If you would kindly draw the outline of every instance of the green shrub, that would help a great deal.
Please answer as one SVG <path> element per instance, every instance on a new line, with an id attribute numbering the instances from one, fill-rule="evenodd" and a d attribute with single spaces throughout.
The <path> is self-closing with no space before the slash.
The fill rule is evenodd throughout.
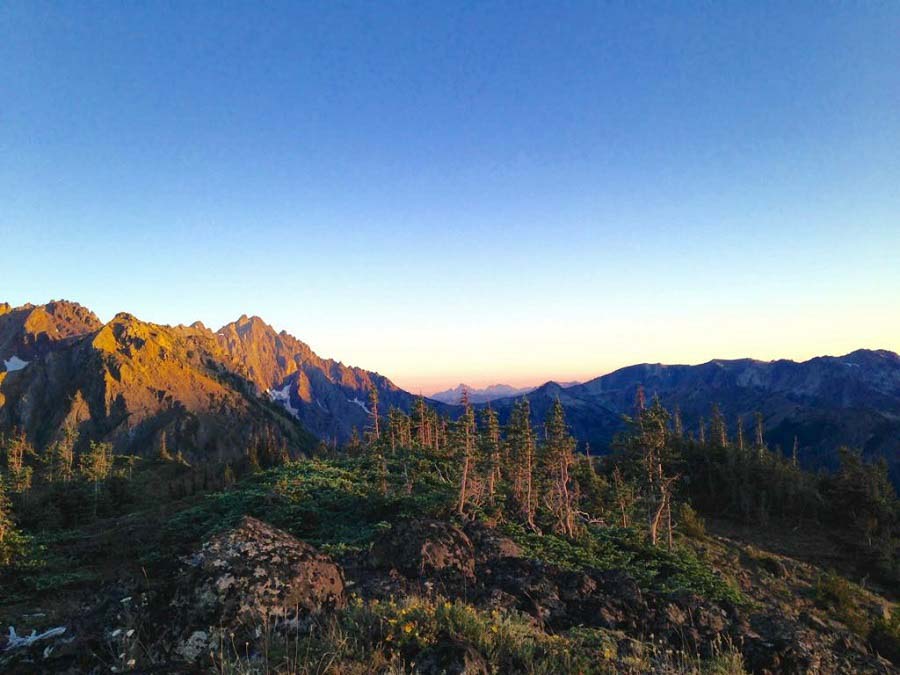
<path id="1" fill-rule="evenodd" d="M 687 502 L 680 505 L 677 516 L 679 530 L 687 536 L 696 539 L 706 539 L 706 534 L 705 521 Z"/>
<path id="2" fill-rule="evenodd" d="M 852 631 L 862 636 L 866 636 L 870 630 L 870 623 L 865 611 L 861 608 L 856 600 L 858 593 L 850 582 L 833 572 L 829 572 L 818 579 L 815 591 L 815 601 L 822 608 L 828 610 L 835 619 L 843 623 Z"/>

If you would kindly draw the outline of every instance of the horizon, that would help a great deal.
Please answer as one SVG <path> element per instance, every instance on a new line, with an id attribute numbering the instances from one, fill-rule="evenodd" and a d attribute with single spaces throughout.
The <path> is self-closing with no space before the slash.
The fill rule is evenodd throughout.
<path id="1" fill-rule="evenodd" d="M 246 312 L 298 337 L 322 356 L 382 373 L 411 393 L 502 383 L 517 387 L 591 378 L 640 362 L 699 364 L 714 358 L 805 359 L 869 346 L 900 352 L 900 221 L 900 118 L 891 114 L 900 102 L 900 5 L 851 7 L 810 4 L 734 6 L 643 6 L 393 5 L 274 4 L 203 6 L 68 6 L 13 1 L 0 6 L 0 80 L 7 95 L 0 125 L 0 232 L 5 252 L 2 294 L 14 305 L 50 296 L 74 297 L 106 321 L 122 308 L 148 322 L 221 326 Z"/>
<path id="2" fill-rule="evenodd" d="M 765 358 L 749 355 L 724 357 L 710 356 L 689 362 L 664 361 L 651 359 L 617 364 L 604 371 L 573 377 L 554 377 L 536 378 L 523 374 L 520 380 L 502 381 L 487 379 L 465 382 L 461 380 L 433 385 L 429 388 L 414 389 L 376 366 L 350 362 L 322 351 L 309 343 L 302 335 L 297 335 L 270 322 L 264 317 L 252 312 L 246 312 L 223 323 L 214 325 L 201 319 L 185 322 L 150 321 L 139 314 L 125 309 L 114 312 L 108 316 L 101 315 L 90 306 L 76 300 L 59 297 L 40 302 L 32 300 L 14 302 L 0 298 L 0 304 L 7 303 L 12 308 L 28 305 L 39 306 L 54 302 L 72 302 L 93 311 L 105 325 L 118 314 L 129 314 L 142 321 L 173 327 L 178 325 L 189 326 L 198 321 L 211 331 L 218 332 L 227 325 L 244 317 L 260 319 L 278 333 L 284 331 L 308 345 L 319 357 L 333 360 L 351 367 L 356 367 L 385 376 L 396 385 L 409 392 L 429 397 L 463 386 L 481 390 L 491 386 L 510 386 L 518 389 L 529 388 L 537 389 L 549 383 L 561 384 L 571 382 L 582 384 L 625 368 L 638 365 L 695 366 L 710 362 L 746 359 L 763 362 L 786 360 L 800 363 L 816 358 L 846 356 L 857 351 L 887 352 L 898 354 L 900 350 L 885 347 L 859 346 L 839 352 L 815 353 L 804 356 L 776 356 Z"/>

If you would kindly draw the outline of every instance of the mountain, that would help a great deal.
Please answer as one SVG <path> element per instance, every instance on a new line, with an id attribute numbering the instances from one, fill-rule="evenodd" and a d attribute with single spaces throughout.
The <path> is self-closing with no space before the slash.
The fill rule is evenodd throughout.
<path id="1" fill-rule="evenodd" d="M 120 452 L 150 454 L 161 445 L 164 434 L 168 451 L 180 450 L 188 459 L 220 459 L 240 454 L 253 439 L 264 438 L 297 454 L 311 448 L 318 439 L 342 443 L 372 422 L 368 401 L 370 389 L 377 389 L 382 412 L 394 406 L 408 410 L 417 397 L 399 388 L 383 375 L 319 357 L 309 346 L 284 331 L 278 332 L 259 318 L 243 316 L 213 333 L 200 322 L 187 326 L 165 326 L 144 322 L 124 312 L 105 325 L 88 309 L 70 301 L 55 301 L 42 306 L 0 307 L 0 433 L 22 428 L 37 447 L 44 447 L 61 436 L 66 426 L 77 425 L 84 445 L 90 440 L 111 440 Z M 445 413 L 451 410 L 447 405 L 431 402 Z"/>
<path id="2" fill-rule="evenodd" d="M 890 351 L 859 350 L 840 357 L 825 356 L 803 361 L 714 360 L 697 366 L 652 364 L 633 365 L 567 389 L 551 381 L 527 395 L 536 420 L 541 420 L 557 396 L 566 408 L 567 419 L 576 437 L 602 452 L 623 427 L 622 415 L 632 413 L 638 388 L 642 386 L 648 399 L 657 396 L 668 409 L 680 408 L 686 429 L 696 434 L 702 417 L 709 420 L 712 405 L 719 404 L 733 434 L 739 417 L 747 435 L 752 430 L 754 413 L 763 413 L 766 443 L 789 453 L 797 437 L 801 462 L 810 468 L 833 468 L 837 461 L 837 450 L 842 444 L 861 448 L 867 457 L 886 457 L 895 483 L 900 477 L 900 356 Z M 505 418 L 516 399 L 506 398 L 491 403 Z"/>
<path id="3" fill-rule="evenodd" d="M 496 384 L 480 389 L 474 388 L 464 384 L 460 384 L 453 388 L 433 394 L 431 399 L 443 402 L 452 405 L 457 405 L 461 403 L 464 390 L 468 391 L 469 399 L 473 404 L 483 403 L 507 397 L 518 397 L 529 393 L 535 390 L 534 386 L 521 388 L 517 388 L 504 384 Z M 577 382 L 559 383 L 564 388 L 580 384 Z"/>
<path id="4" fill-rule="evenodd" d="M 469 399 L 472 403 L 484 403 L 501 398 L 519 396 L 532 392 L 536 387 L 517 388 L 504 384 L 491 385 L 481 389 L 474 388 L 462 383 L 455 387 L 433 394 L 432 399 L 456 406 L 461 402 L 464 391 L 468 391 Z"/>
<path id="5" fill-rule="evenodd" d="M 248 446 L 265 438 L 274 448 L 283 446 L 295 455 L 311 448 L 316 440 L 280 408 L 258 397 L 251 383 L 241 377 L 229 354 L 221 348 L 215 335 L 200 325 L 171 327 L 147 323 L 123 312 L 104 325 L 89 311 L 74 303 L 62 301 L 39 307 L 25 306 L 0 314 L 0 334 L 3 340 L 0 355 L 6 367 L 0 375 L 0 431 L 24 430 L 36 447 L 43 448 L 62 436 L 66 428 L 77 426 L 83 449 L 90 440 L 109 440 L 120 453 L 148 455 L 158 451 L 165 440 L 168 452 L 181 452 L 187 460 L 220 460 L 242 455 Z"/>
<path id="6" fill-rule="evenodd" d="M 385 414 L 392 405 L 408 411 L 417 397 L 399 388 L 383 375 L 318 357 L 309 346 L 284 331 L 278 332 L 259 318 L 242 316 L 238 321 L 226 325 L 215 334 L 220 345 L 231 357 L 238 372 L 256 385 L 257 389 L 282 405 L 308 429 L 322 439 L 344 442 L 349 439 L 354 429 L 361 431 L 372 422 L 368 401 L 370 388 L 378 391 L 380 412 Z M 448 407 L 430 402 L 445 411 Z"/>

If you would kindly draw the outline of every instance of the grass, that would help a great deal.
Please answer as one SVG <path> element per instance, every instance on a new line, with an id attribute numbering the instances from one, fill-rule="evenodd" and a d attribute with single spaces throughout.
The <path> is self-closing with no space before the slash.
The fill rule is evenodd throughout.
<path id="1" fill-rule="evenodd" d="M 259 654 L 243 652 L 240 646 L 224 642 L 215 656 L 215 670 L 223 674 L 278 673 L 355 675 L 365 673 L 412 673 L 418 663 L 436 646 L 449 643 L 467 645 L 481 656 L 490 673 L 529 673 L 537 675 L 567 672 L 589 674 L 658 671 L 701 674 L 736 675 L 744 673 L 741 655 L 731 643 L 723 640 L 713 645 L 711 657 L 703 659 L 696 655 L 664 649 L 648 642 L 635 644 L 631 656 L 620 655 L 618 644 L 625 637 L 602 629 L 576 628 L 557 634 L 548 634 L 538 629 L 528 617 L 517 612 L 477 609 L 460 601 L 407 597 L 399 601 L 365 601 L 357 597 L 343 610 L 311 626 L 308 631 L 284 635 L 270 629 L 266 630 L 265 645 Z"/>

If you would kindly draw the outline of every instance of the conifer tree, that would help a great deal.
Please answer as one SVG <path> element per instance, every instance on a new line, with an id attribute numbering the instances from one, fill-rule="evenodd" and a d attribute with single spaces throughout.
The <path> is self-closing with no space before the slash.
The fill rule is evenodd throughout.
<path id="1" fill-rule="evenodd" d="M 626 482 L 618 465 L 614 465 L 613 472 L 614 499 L 620 515 L 622 527 L 628 527 L 630 523 L 629 516 L 635 500 L 634 491 L 631 485 Z"/>
<path id="2" fill-rule="evenodd" d="M 526 397 L 515 404 L 511 412 L 506 437 L 508 447 L 507 460 L 509 464 L 507 472 L 511 477 L 510 481 L 517 511 L 527 526 L 534 531 L 538 530 L 535 520 L 535 496 L 533 487 L 535 452 L 535 441 L 530 419 L 530 405 Z"/>
<path id="3" fill-rule="evenodd" d="M 420 448 L 431 448 L 430 437 L 429 412 L 423 396 L 420 395 L 413 404 L 412 415 L 412 427 L 414 430 L 416 440 Z"/>
<path id="4" fill-rule="evenodd" d="M 6 492 L 6 487 L 4 479 L 0 474 L 0 563 L 4 563 L 3 556 L 4 546 L 4 542 L 8 534 L 12 530 L 13 524 L 12 507 L 8 496 Z"/>
<path id="5" fill-rule="evenodd" d="M 574 453 L 575 441 L 568 432 L 563 407 L 558 397 L 549 411 L 545 426 L 546 436 L 540 457 L 542 482 L 545 490 L 544 499 L 554 519 L 553 531 L 573 537 L 576 531 L 574 494 L 576 489 L 572 482 L 570 471 L 574 461 Z"/>
<path id="6" fill-rule="evenodd" d="M 372 419 L 372 426 L 374 438 L 377 442 L 380 438 L 380 430 L 378 410 L 378 401 L 379 403 L 378 393 L 376 387 L 372 385 L 369 390 L 369 406 Z"/>
<path id="7" fill-rule="evenodd" d="M 168 449 L 167 431 L 164 428 L 160 433 L 158 444 L 157 453 L 158 458 L 163 461 L 172 461 L 173 458 Z"/>
<path id="8" fill-rule="evenodd" d="M 674 484 L 677 477 L 668 473 L 666 467 L 668 463 L 669 415 L 657 397 L 649 408 L 636 407 L 638 414 L 635 418 L 630 420 L 632 431 L 626 442 L 626 450 L 634 455 L 641 467 L 643 476 L 643 494 L 647 507 L 647 520 L 652 545 L 658 544 L 660 526 L 665 521 L 668 526 L 668 539 L 670 547 L 672 543 L 671 520 L 671 503 Z"/>
<path id="9" fill-rule="evenodd" d="M 74 449 L 78 439 L 78 432 L 74 424 L 69 424 L 64 429 L 62 438 L 53 445 L 50 459 L 52 468 L 52 475 L 54 481 L 67 482 L 71 481 L 73 477 L 74 461 Z"/>
<path id="10" fill-rule="evenodd" d="M 464 390 L 462 399 L 463 413 L 457 424 L 455 445 L 460 458 L 461 469 L 459 494 L 457 510 L 460 515 L 464 515 L 466 505 L 472 491 L 471 478 L 472 468 L 475 463 L 476 429 L 474 411 L 469 401 L 468 392 Z"/>
<path id="11" fill-rule="evenodd" d="M 719 408 L 718 404 L 713 404 L 710 426 L 710 441 L 719 447 L 724 448 L 728 447 L 727 425 L 724 416 Z"/>
<path id="12" fill-rule="evenodd" d="M 759 412 L 755 412 L 755 445 L 758 456 L 761 460 L 765 448 L 764 439 L 763 415 Z"/>
<path id="13" fill-rule="evenodd" d="M 13 432 L 12 436 L 6 439 L 6 467 L 9 478 L 11 491 L 18 494 L 23 494 L 31 488 L 33 468 L 26 464 L 26 457 L 34 455 L 34 451 L 28 441 L 24 432 L 19 430 Z"/>
<path id="14" fill-rule="evenodd" d="M 480 451 L 485 463 L 484 472 L 487 483 L 487 497 L 490 504 L 494 506 L 497 487 L 500 476 L 501 448 L 500 426 L 497 414 L 489 404 L 482 412 L 482 422 L 480 434 Z"/>
<path id="15" fill-rule="evenodd" d="M 93 483 L 94 501 L 94 514 L 96 515 L 100 489 L 100 484 L 108 478 L 111 472 L 113 463 L 112 445 L 108 443 L 92 441 L 88 452 L 81 455 L 79 468 L 81 474 L 86 481 Z"/>
<path id="16" fill-rule="evenodd" d="M 684 434 L 683 428 L 683 424 L 680 409 L 677 405 L 674 410 L 673 419 L 673 432 L 676 439 L 682 439 Z"/>

